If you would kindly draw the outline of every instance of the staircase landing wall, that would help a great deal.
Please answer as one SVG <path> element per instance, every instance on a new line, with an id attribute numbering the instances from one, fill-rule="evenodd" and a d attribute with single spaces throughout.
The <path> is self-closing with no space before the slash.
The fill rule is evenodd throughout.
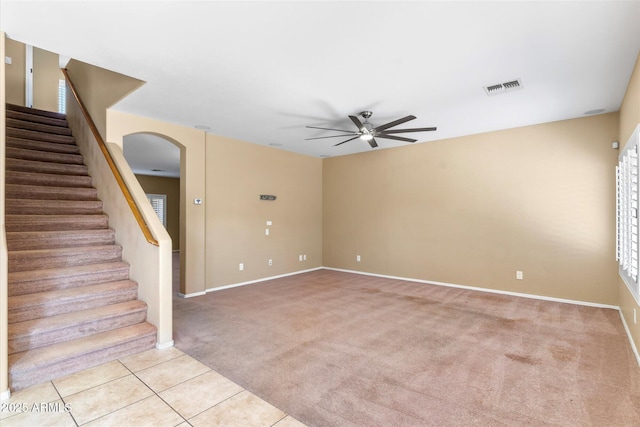
<path id="1" fill-rule="evenodd" d="M 125 160 L 121 148 L 115 144 L 106 144 L 123 178 L 159 245 L 155 246 L 147 242 L 135 219 L 127 202 L 75 100 L 69 96 L 67 100 L 67 118 L 93 180 L 93 185 L 98 189 L 98 197 L 104 202 L 104 211 L 108 214 L 110 226 L 116 230 L 116 242 L 123 247 L 122 259 L 129 263 L 131 279 L 139 282 L 138 298 L 146 302 L 148 306 L 147 320 L 158 329 L 157 347 L 172 346 L 172 274 L 171 239 L 157 217 L 135 177 Z"/>

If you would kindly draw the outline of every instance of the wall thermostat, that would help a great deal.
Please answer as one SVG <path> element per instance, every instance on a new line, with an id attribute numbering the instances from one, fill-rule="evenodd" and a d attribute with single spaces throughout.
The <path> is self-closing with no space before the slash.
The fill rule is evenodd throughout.
<path id="1" fill-rule="evenodd" d="M 274 195 L 260 195 L 260 200 L 267 200 L 271 201 L 276 200 L 276 196 Z"/>

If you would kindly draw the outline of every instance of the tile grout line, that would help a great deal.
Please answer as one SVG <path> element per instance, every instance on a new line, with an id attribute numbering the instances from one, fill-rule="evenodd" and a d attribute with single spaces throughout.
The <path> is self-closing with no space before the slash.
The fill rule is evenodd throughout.
<path id="1" fill-rule="evenodd" d="M 167 402 L 154 390 L 140 378 L 128 367 L 122 362 L 118 359 L 119 363 L 120 363 L 137 379 L 143 384 L 156 396 L 163 402 L 183 420 L 182 422 L 187 422 L 189 421 L 185 418 L 174 408 Z M 137 372 L 141 372 L 145 370 L 159 365 L 165 362 L 176 359 L 182 356 L 178 356 L 178 357 L 167 360 L 168 361 L 161 362 L 139 371 Z"/>
<path id="2" fill-rule="evenodd" d="M 64 397 L 63 397 L 53 381 L 52 379 L 50 382 L 56 392 L 64 404 L 66 405 L 67 402 L 66 402 Z M 76 427 L 79 427 L 79 424 L 73 414 L 73 410 L 71 409 L 69 412 L 69 414 Z"/>

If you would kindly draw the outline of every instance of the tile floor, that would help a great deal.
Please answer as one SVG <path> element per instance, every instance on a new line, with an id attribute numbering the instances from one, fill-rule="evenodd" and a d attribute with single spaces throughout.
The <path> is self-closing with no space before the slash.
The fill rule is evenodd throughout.
<path id="1" fill-rule="evenodd" d="M 179 350 L 174 347 L 162 350 L 153 349 L 101 365 L 69 376 L 44 383 L 12 394 L 11 399 L 1 402 L 0 421 L 1 427 L 26 426 L 134 426 L 138 427 L 149 426 L 243 426 L 305 427 L 300 422 Z"/>

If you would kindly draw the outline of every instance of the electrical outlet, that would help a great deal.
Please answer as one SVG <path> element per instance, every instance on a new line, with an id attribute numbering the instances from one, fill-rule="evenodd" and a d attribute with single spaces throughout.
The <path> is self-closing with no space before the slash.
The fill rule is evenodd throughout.
<path id="1" fill-rule="evenodd" d="M 271 259 L 268 260 L 268 265 L 271 266 L 273 265 L 273 260 Z"/>
<path id="2" fill-rule="evenodd" d="M 303 260 L 305 260 L 306 262 L 307 258 L 306 254 L 305 253 L 303 256 Z"/>
<path id="3" fill-rule="evenodd" d="M 356 256 L 356 261 L 359 262 L 361 261 L 361 256 L 359 255 Z"/>
<path id="4" fill-rule="evenodd" d="M 244 269 L 244 263 L 240 263 L 239 266 L 239 271 L 243 271 Z"/>
<path id="5" fill-rule="evenodd" d="M 516 271 L 516 279 L 519 280 L 523 280 L 523 271 Z"/>
<path id="6" fill-rule="evenodd" d="M 267 220 L 266 223 L 267 226 L 272 226 L 272 222 L 271 220 Z"/>

